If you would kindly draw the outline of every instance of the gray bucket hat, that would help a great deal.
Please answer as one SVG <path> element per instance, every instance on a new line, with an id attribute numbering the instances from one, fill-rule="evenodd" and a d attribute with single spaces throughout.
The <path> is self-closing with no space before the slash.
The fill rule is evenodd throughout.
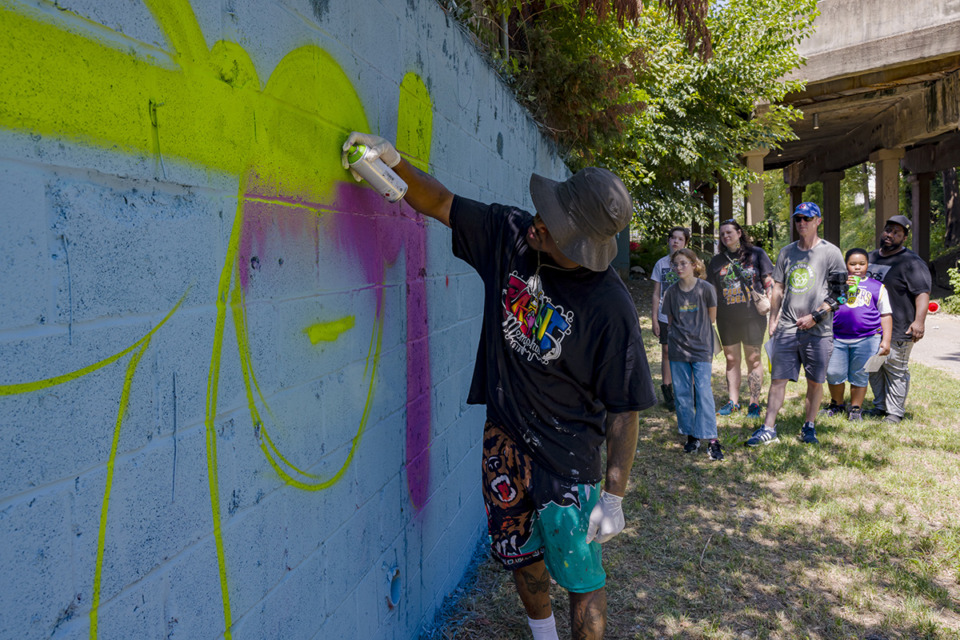
<path id="1" fill-rule="evenodd" d="M 593 271 L 605 271 L 617 254 L 616 234 L 628 226 L 633 213 L 632 200 L 625 186 L 617 176 L 608 170 L 596 167 L 588 167 L 578 172 L 566 181 L 557 182 L 533 173 L 530 179 L 530 193 L 537 211 L 564 256 Z"/>

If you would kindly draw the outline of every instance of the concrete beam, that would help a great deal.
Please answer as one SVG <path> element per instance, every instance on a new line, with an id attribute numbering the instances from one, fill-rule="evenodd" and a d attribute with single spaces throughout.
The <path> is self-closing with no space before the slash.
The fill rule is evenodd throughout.
<path id="1" fill-rule="evenodd" d="M 809 184 L 818 180 L 822 174 L 846 169 L 860 163 L 876 150 L 901 148 L 955 131 L 960 125 L 960 71 L 956 71 L 922 89 L 906 95 L 892 106 L 858 127 L 849 134 L 830 143 L 818 147 L 816 152 L 786 168 L 783 175 L 789 184 Z"/>
<path id="2" fill-rule="evenodd" d="M 934 144 L 925 145 L 909 150 L 901 162 L 901 166 L 908 171 L 915 174 L 936 172 L 960 166 L 960 134 L 955 133 L 947 139 Z"/>
<path id="3" fill-rule="evenodd" d="M 812 82 L 857 74 L 863 71 L 864 63 L 868 61 L 871 69 L 881 69 L 934 58 L 946 52 L 960 52 L 960 5 L 954 0 L 924 0 L 921 4 L 911 0 L 819 0 L 818 5 L 819 14 L 814 35 L 798 44 L 798 52 L 806 58 L 806 65 L 791 75 Z"/>

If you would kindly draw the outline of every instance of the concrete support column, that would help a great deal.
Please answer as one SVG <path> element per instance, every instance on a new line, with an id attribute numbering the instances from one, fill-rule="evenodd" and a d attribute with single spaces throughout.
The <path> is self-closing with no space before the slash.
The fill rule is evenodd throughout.
<path id="1" fill-rule="evenodd" d="M 882 149 L 869 154 L 869 160 L 876 164 L 875 239 L 879 241 L 879 236 L 887 221 L 890 217 L 899 213 L 899 185 L 900 159 L 904 157 L 905 153 L 904 149 Z"/>
<path id="2" fill-rule="evenodd" d="M 930 256 L 930 183 L 935 173 L 910 174 L 909 179 L 912 203 L 912 246 L 914 251 L 925 261 L 929 262 Z"/>
<path id="3" fill-rule="evenodd" d="M 796 228 L 792 220 L 792 213 L 799 204 L 803 202 L 803 195 L 805 188 L 804 184 L 797 186 L 790 186 L 790 213 L 791 217 L 789 219 L 789 240 L 792 242 L 797 240 L 796 232 Z"/>
<path id="4" fill-rule="evenodd" d="M 720 221 L 735 218 L 733 210 L 733 197 L 731 185 L 725 180 L 720 178 L 718 182 L 719 216 Z"/>
<path id="5" fill-rule="evenodd" d="M 703 247 L 705 251 L 714 252 L 716 244 L 714 209 L 714 199 L 717 189 L 712 185 L 704 183 L 697 188 L 697 192 L 703 200 L 709 212 L 709 218 L 707 223 L 703 228 Z"/>
<path id="6" fill-rule="evenodd" d="M 747 196 L 745 200 L 745 225 L 751 225 L 757 224 L 765 218 L 763 184 L 762 179 L 756 182 L 751 182 L 748 186 Z M 752 172 L 762 176 L 764 171 L 763 164 L 763 158 L 769 153 L 769 149 L 755 149 L 744 154 L 744 161 L 747 168 Z"/>
<path id="7" fill-rule="evenodd" d="M 840 247 L 840 183 L 846 173 L 842 171 L 825 173 L 821 175 L 824 193 L 823 222 L 823 238 Z"/>

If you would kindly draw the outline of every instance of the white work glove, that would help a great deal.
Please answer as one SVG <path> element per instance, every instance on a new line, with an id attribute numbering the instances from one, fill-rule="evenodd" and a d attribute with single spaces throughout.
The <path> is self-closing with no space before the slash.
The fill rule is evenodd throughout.
<path id="1" fill-rule="evenodd" d="M 606 542 L 621 532 L 626 524 L 622 508 L 622 498 L 602 490 L 600 498 L 591 512 L 586 539 L 588 544 L 595 539 L 601 544 Z"/>
<path id="2" fill-rule="evenodd" d="M 352 132 L 348 137 L 342 148 L 341 160 L 343 168 L 349 170 L 357 182 L 362 182 L 362 177 L 350 168 L 347 156 L 350 147 L 356 144 L 362 144 L 372 151 L 371 159 L 378 157 L 389 167 L 393 168 L 399 163 L 401 158 L 395 147 L 386 139 L 376 135 Z"/>

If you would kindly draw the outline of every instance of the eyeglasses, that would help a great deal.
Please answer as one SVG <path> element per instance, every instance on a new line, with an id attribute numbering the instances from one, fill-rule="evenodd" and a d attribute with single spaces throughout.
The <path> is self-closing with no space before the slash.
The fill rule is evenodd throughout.
<path id="1" fill-rule="evenodd" d="M 720 226 L 731 224 L 735 225 L 738 224 L 735 219 L 731 218 L 731 219 L 724 220 L 720 222 Z"/>
<path id="2" fill-rule="evenodd" d="M 692 266 L 692 263 L 688 261 L 684 260 L 679 260 L 673 263 L 675 269 L 676 268 L 684 267 L 688 266 Z"/>
<path id="3" fill-rule="evenodd" d="M 794 221 L 797 222 L 809 222 L 815 219 L 814 217 L 798 216 L 794 216 Z"/>

